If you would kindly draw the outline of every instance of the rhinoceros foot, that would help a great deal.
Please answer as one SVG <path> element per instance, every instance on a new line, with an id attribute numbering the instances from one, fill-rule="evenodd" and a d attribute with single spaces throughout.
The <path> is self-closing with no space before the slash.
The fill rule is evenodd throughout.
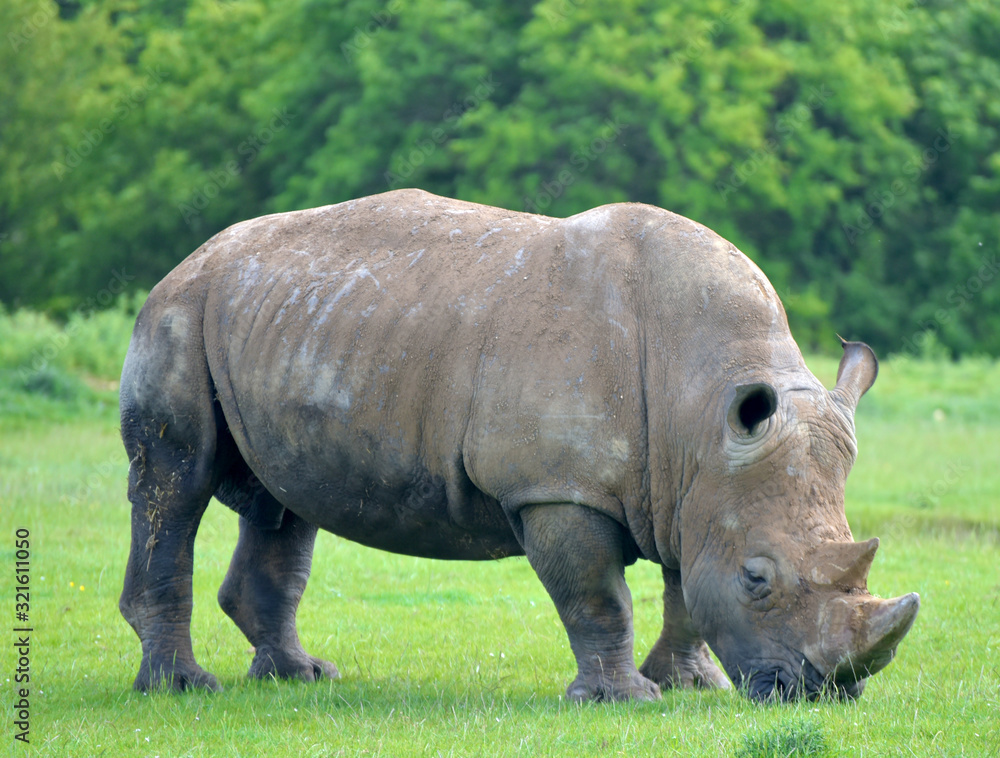
<path id="1" fill-rule="evenodd" d="M 249 678 L 265 679 L 269 678 L 286 679 L 297 679 L 308 682 L 318 681 L 324 678 L 337 679 L 340 675 L 336 666 L 330 662 L 307 654 L 303 651 L 283 651 L 268 647 L 258 648 L 248 673 Z"/>
<path id="2" fill-rule="evenodd" d="M 653 701 L 661 699 L 661 693 L 658 685 L 637 672 L 626 676 L 617 676 L 613 678 L 586 679 L 579 675 L 567 689 L 567 698 L 572 701 L 580 702 L 590 700 L 599 702 L 635 700 L 646 701 Z"/>
<path id="3" fill-rule="evenodd" d="M 677 688 L 730 689 L 732 686 L 728 678 L 711 659 L 707 645 L 703 642 L 693 646 L 681 649 L 668 649 L 661 638 L 639 670 L 642 675 L 655 682 L 663 689 Z"/>
<path id="4" fill-rule="evenodd" d="M 156 690 L 179 692 L 197 689 L 206 689 L 210 691 L 221 691 L 222 687 L 215 676 L 205 670 L 192 660 L 188 662 L 182 661 L 177 655 L 169 658 L 144 656 L 133 686 L 136 691 L 145 692 Z"/>

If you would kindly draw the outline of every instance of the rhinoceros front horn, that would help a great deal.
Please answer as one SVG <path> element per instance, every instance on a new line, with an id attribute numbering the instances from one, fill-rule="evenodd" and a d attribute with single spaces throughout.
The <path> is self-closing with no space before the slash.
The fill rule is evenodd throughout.
<path id="1" fill-rule="evenodd" d="M 839 689 L 858 694 L 865 679 L 884 668 L 893 658 L 898 644 L 910 629 L 919 609 L 919 596 L 915 593 L 888 600 L 872 597 L 867 591 L 867 576 L 879 543 L 877 537 L 864 542 L 828 542 L 817 548 L 811 559 L 811 567 L 805 574 L 817 591 L 827 593 L 829 599 L 822 612 L 819 634 L 815 644 L 806 647 L 807 658 L 824 678 L 837 684 Z"/>
<path id="2" fill-rule="evenodd" d="M 852 649 L 837 661 L 830 675 L 835 682 L 842 683 L 856 682 L 877 673 L 893 659 L 898 644 L 910 629 L 919 609 L 919 597 L 915 592 L 889 600 L 869 598 L 853 610 L 857 626 L 854 630 Z"/>

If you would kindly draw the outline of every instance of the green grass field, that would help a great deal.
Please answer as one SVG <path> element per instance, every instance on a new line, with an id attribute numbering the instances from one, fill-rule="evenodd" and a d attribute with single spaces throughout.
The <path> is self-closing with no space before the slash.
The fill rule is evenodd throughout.
<path id="1" fill-rule="evenodd" d="M 298 617 L 301 637 L 308 651 L 337 662 L 343 678 L 317 684 L 245 681 L 250 646 L 214 600 L 236 540 L 236 516 L 216 502 L 208 509 L 197 543 L 193 636 L 196 656 L 227 688 L 220 694 L 142 695 L 130 690 L 140 657 L 139 642 L 117 610 L 129 538 L 125 456 L 118 437 L 113 377 L 127 340 L 130 309 L 124 306 L 97 325 L 86 319 L 65 342 L 54 324 L 0 313 L 0 552 L 8 579 L 0 615 L 9 631 L 14 625 L 15 529 L 31 532 L 31 744 L 14 742 L 12 682 L 5 686 L 4 754 L 50 756 L 464 756 L 468 755 L 893 756 L 1000 756 L 1000 455 L 1000 364 L 887 360 L 873 390 L 862 401 L 857 420 L 861 456 L 848 484 L 848 516 L 857 539 L 883 538 L 869 583 L 883 597 L 919 591 L 923 609 L 893 664 L 872 679 L 857 702 L 757 706 L 734 693 L 668 692 L 658 704 L 573 705 L 562 696 L 576 669 L 554 608 L 524 558 L 488 563 L 452 563 L 385 554 L 321 533 L 311 581 Z M 641 661 L 659 633 L 661 588 L 657 567 L 643 562 L 627 570 L 636 613 L 636 655 Z M 1 645 L 0 678 L 14 680 L 14 634 L 10 630 Z M 809 365 L 829 385 L 836 370 L 836 360 L 816 357 Z"/>

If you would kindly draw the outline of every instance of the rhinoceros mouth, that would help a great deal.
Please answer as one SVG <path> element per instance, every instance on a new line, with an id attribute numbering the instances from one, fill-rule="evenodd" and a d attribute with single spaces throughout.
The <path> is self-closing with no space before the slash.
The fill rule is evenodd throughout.
<path id="1" fill-rule="evenodd" d="M 748 669 L 751 673 L 739 677 L 738 686 L 751 699 L 758 702 L 786 702 L 802 698 L 811 701 L 827 698 L 842 700 L 853 700 L 860 696 L 864 688 L 865 679 L 853 681 L 837 680 L 821 674 L 806 657 L 802 657 L 798 671 L 786 661 L 757 661 Z"/>

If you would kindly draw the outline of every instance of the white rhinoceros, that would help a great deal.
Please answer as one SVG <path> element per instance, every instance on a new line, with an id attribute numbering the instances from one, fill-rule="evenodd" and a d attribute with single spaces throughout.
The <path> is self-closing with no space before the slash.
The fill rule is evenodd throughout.
<path id="1" fill-rule="evenodd" d="M 610 205 L 558 220 L 401 190 L 327 207 L 263 217 L 235 225 L 210 239 L 154 288 L 137 320 L 121 378 L 122 434 L 131 464 L 132 540 L 120 610 L 143 642 L 136 688 L 219 686 L 194 660 L 190 635 L 193 547 L 200 518 L 212 495 L 240 514 L 240 539 L 218 600 L 257 650 L 249 675 L 312 678 L 338 675 L 334 665 L 305 653 L 296 634 L 295 611 L 307 581 L 317 527 L 376 548 L 422 556 L 474 560 L 525 554 L 558 608 L 579 668 L 567 694 L 574 699 L 656 699 L 662 686 L 729 686 L 705 645 L 715 651 L 729 676 L 754 698 L 859 694 L 865 678 L 887 665 L 919 609 L 916 594 L 883 601 L 868 594 L 865 580 L 878 540 L 854 543 L 844 514 L 844 481 L 856 457 L 853 410 L 878 373 L 874 354 L 864 343 L 846 342 L 835 389 L 827 391 L 805 366 L 775 292 L 760 270 L 730 243 L 689 219 L 643 204 Z M 663 566 L 664 632 L 639 670 L 634 661 L 631 599 L 622 570 L 641 557 Z"/>

